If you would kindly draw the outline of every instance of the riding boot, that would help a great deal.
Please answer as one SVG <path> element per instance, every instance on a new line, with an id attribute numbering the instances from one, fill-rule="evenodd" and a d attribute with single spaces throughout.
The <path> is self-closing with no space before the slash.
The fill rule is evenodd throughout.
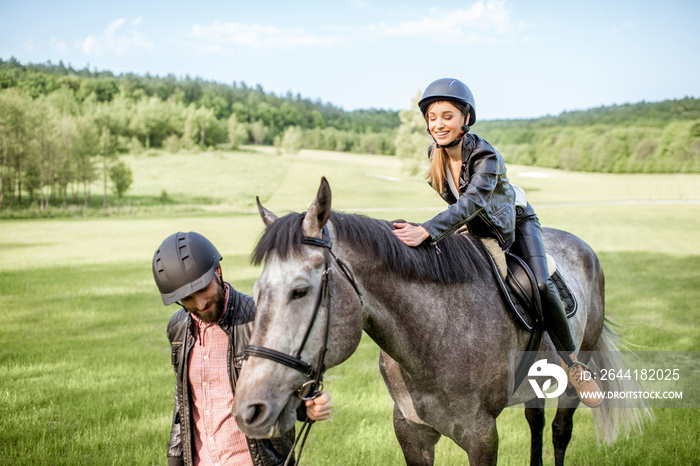
<path id="1" fill-rule="evenodd" d="M 594 407 L 599 405 L 602 400 L 602 393 L 590 374 L 582 369 L 587 367 L 576 359 L 575 347 L 567 319 L 565 308 L 552 281 L 549 276 L 540 223 L 532 207 L 528 203 L 527 207 L 516 207 L 515 241 L 510 250 L 523 259 L 528 265 L 532 271 L 540 291 L 542 310 L 545 326 L 561 358 L 570 383 L 575 389 L 580 400 L 588 406 Z"/>
<path id="2" fill-rule="evenodd" d="M 544 290 L 540 292 L 545 322 L 551 338 L 560 355 L 562 368 L 566 371 L 569 382 L 576 391 L 578 397 L 587 407 L 597 407 L 603 402 L 602 393 L 596 382 L 591 375 L 590 369 L 584 364 L 578 361 L 565 312 L 565 308 L 551 280 L 547 278 Z"/>
<path id="3" fill-rule="evenodd" d="M 575 351 L 575 345 L 572 338 L 564 305 L 560 298 L 555 286 L 551 279 L 548 277 L 541 281 L 538 278 L 538 286 L 540 290 L 540 294 L 542 306 L 542 310 L 545 326 L 557 350 L 569 354 Z"/>

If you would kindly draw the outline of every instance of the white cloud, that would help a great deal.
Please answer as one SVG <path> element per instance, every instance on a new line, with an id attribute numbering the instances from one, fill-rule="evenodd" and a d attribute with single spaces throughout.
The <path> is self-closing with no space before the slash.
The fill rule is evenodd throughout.
<path id="1" fill-rule="evenodd" d="M 378 23 L 377 28 L 380 34 L 392 36 L 417 37 L 423 37 L 440 41 L 447 39 L 457 40 L 463 42 L 493 42 L 497 37 L 511 32 L 513 28 L 510 9 L 503 0 L 476 1 L 469 9 L 461 9 L 443 10 L 431 9 L 430 14 L 422 19 L 394 24 Z"/>
<path id="2" fill-rule="evenodd" d="M 225 23 L 215 22 L 208 26 L 202 26 L 195 24 L 188 36 L 193 40 L 193 44 L 201 53 L 224 54 L 230 54 L 234 48 L 263 49 L 271 49 L 282 50 L 305 47 L 324 46 L 335 45 L 343 40 L 340 36 L 321 37 L 299 28 L 285 29 L 273 25 L 253 24 L 247 24 L 231 22 Z"/>
<path id="3" fill-rule="evenodd" d="M 131 28 L 126 30 L 122 28 L 126 22 L 126 18 L 120 18 L 111 22 L 103 32 L 102 35 L 97 36 L 93 35 L 88 36 L 77 44 L 84 54 L 89 56 L 110 55 L 122 56 L 135 50 L 140 49 L 149 51 L 153 49 L 153 44 L 148 37 L 136 29 L 140 25 L 142 18 L 139 17 L 131 21 Z"/>
<path id="4" fill-rule="evenodd" d="M 616 32 L 625 32 L 634 29 L 637 25 L 635 22 L 631 21 L 625 21 L 617 25 L 612 29 Z"/>
<path id="5" fill-rule="evenodd" d="M 511 11 L 505 0 L 479 0 L 466 9 L 439 10 L 431 7 L 426 17 L 420 19 L 392 24 L 382 21 L 378 23 L 354 27 L 342 26 L 334 27 L 333 35 L 326 35 L 300 28 L 284 28 L 269 24 L 248 24 L 236 22 L 214 22 L 208 25 L 194 24 L 187 35 L 191 45 L 200 53 L 220 55 L 230 55 L 239 49 L 260 50 L 287 50 L 316 47 L 324 47 L 348 43 L 359 39 L 376 40 L 385 37 L 412 37 L 433 41 L 453 40 L 457 43 L 492 42 L 499 40 L 515 28 L 511 19 Z M 350 6 L 362 9 L 370 4 L 362 0 L 350 0 Z"/>
<path id="6" fill-rule="evenodd" d="M 60 53 L 64 54 L 68 52 L 68 48 L 66 43 L 57 39 L 54 35 L 50 39 L 50 45 L 52 49 Z"/>
<path id="7" fill-rule="evenodd" d="M 114 36 L 114 35 L 117 31 L 125 22 L 125 18 L 120 18 L 116 20 L 115 20 L 111 23 L 109 25 L 105 30 L 104 32 L 105 36 Z"/>
<path id="8" fill-rule="evenodd" d="M 80 43 L 82 51 L 85 55 L 101 55 L 102 52 L 98 44 L 98 39 L 94 36 L 88 36 Z"/>
<path id="9" fill-rule="evenodd" d="M 352 8 L 361 9 L 365 9 L 369 7 L 369 3 L 365 1 L 361 0 L 353 0 L 349 2 L 349 4 Z"/>
<path id="10" fill-rule="evenodd" d="M 23 45 L 24 50 L 28 52 L 32 52 L 36 50 L 37 49 L 37 45 L 36 41 L 32 38 L 28 40 L 24 41 L 22 45 Z"/>

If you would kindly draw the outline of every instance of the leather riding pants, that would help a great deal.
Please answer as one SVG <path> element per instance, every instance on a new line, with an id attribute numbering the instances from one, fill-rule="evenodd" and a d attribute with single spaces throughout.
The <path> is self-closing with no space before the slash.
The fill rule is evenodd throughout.
<path id="1" fill-rule="evenodd" d="M 549 276 L 540 223 L 532 207 L 528 203 L 527 207 L 516 207 L 515 241 L 508 250 L 525 261 L 533 272 L 540 292 L 545 329 L 547 330 L 558 351 L 562 351 L 568 354 L 573 353 L 575 349 L 568 323 L 565 308 L 552 281 Z"/>

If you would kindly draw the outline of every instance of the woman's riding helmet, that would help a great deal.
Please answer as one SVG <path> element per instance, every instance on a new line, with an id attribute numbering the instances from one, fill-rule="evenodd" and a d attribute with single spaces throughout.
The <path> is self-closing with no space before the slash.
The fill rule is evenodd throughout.
<path id="1" fill-rule="evenodd" d="M 468 87 L 462 82 L 456 79 L 448 78 L 441 78 L 429 84 L 425 90 L 421 99 L 418 103 L 418 105 L 423 115 L 425 115 L 431 103 L 438 101 L 455 101 L 463 104 L 467 106 L 467 111 L 470 115 L 470 126 L 476 122 L 475 101 L 472 93 Z"/>

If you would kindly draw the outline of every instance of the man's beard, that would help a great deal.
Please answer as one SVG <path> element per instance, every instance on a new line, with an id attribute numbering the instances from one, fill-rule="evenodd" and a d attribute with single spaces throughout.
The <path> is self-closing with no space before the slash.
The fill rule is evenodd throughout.
<path id="1" fill-rule="evenodd" d="M 185 310 L 199 318 L 202 321 L 206 323 L 218 323 L 225 311 L 225 296 L 223 286 L 219 285 L 217 294 L 212 300 L 207 302 L 205 309 L 209 308 L 213 303 L 213 308 L 205 312 L 200 311 L 192 308 L 185 308 Z"/>

